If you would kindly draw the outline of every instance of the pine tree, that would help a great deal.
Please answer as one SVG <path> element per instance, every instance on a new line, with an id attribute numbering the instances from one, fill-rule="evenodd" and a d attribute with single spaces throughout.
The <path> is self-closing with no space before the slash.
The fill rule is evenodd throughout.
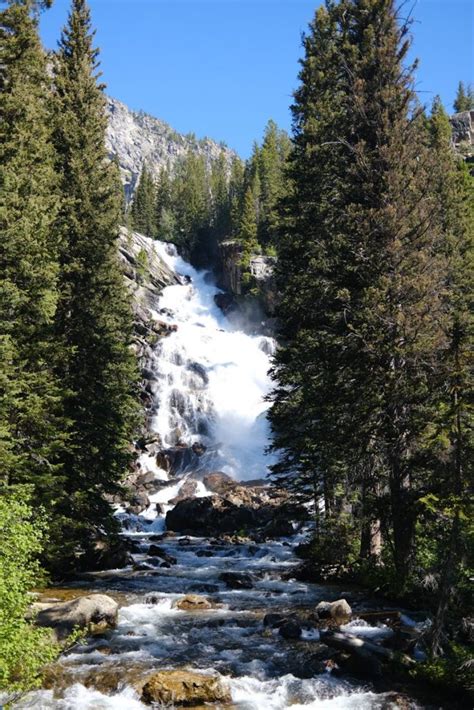
<path id="1" fill-rule="evenodd" d="M 160 173 L 157 185 L 156 196 L 156 212 L 157 238 L 166 241 L 172 241 L 176 231 L 176 224 L 173 210 L 172 195 L 172 182 L 170 176 L 169 167 L 162 167 Z"/>
<path id="2" fill-rule="evenodd" d="M 419 496 L 426 475 L 424 439 L 434 403 L 430 387 L 440 352 L 446 345 L 442 328 L 445 261 L 438 248 L 442 237 L 430 189 L 430 156 L 422 114 L 416 107 L 410 70 L 402 67 L 410 44 L 407 25 L 399 25 L 393 0 L 342 0 L 319 10 L 308 37 L 294 109 L 295 143 L 290 170 L 292 184 L 286 206 L 278 276 L 283 289 L 281 315 L 286 346 L 278 353 L 274 373 L 279 382 L 271 419 L 282 458 L 274 473 L 285 476 L 301 490 L 314 490 L 316 499 L 324 497 L 325 523 L 361 499 L 361 489 L 372 498 L 391 542 L 392 559 L 401 588 L 407 580 L 413 556 Z M 362 520 L 361 537 L 374 520 Z M 346 491 L 354 491 L 355 502 Z"/>
<path id="3" fill-rule="evenodd" d="M 285 175 L 285 166 L 290 150 L 290 141 L 286 132 L 279 130 L 275 122 L 270 120 L 266 126 L 263 143 L 259 155 L 259 172 L 261 187 L 261 202 L 259 238 L 262 244 L 275 244 L 279 218 L 278 211 L 279 202 L 284 196 L 287 190 Z"/>
<path id="4" fill-rule="evenodd" d="M 145 164 L 143 166 L 139 181 L 130 206 L 131 225 L 133 229 L 147 236 L 153 237 L 157 236 L 156 210 L 156 189 L 152 175 Z"/>
<path id="5" fill-rule="evenodd" d="M 455 100 L 453 106 L 456 113 L 460 112 L 469 111 L 474 109 L 474 93 L 472 87 L 468 86 L 467 91 L 464 84 L 461 80 L 458 87 Z"/>
<path id="6" fill-rule="evenodd" d="M 98 50 L 93 47 L 93 35 L 89 10 L 84 0 L 73 0 L 70 16 L 63 32 L 54 65 L 54 141 L 61 180 L 62 200 L 58 223 L 64 242 L 61 254 L 60 295 L 56 317 L 56 332 L 63 351 L 59 371 L 66 394 L 64 405 L 70 423 L 68 448 L 63 457 L 67 498 L 63 507 L 65 544 L 61 552 L 66 559 L 92 549 L 99 531 L 114 530 L 112 511 L 104 496 L 116 493 L 130 458 L 130 442 L 133 436 L 136 409 L 135 398 L 136 370 L 131 349 L 131 315 L 117 253 L 121 198 L 116 166 L 108 160 L 105 145 L 106 118 L 103 86 L 97 83 Z"/>
<path id="7" fill-rule="evenodd" d="M 57 178 L 54 169 L 54 152 L 51 144 L 49 107 L 50 99 L 46 62 L 38 35 L 37 21 L 30 16 L 34 3 L 26 2 L 10 2 L 0 15 L 1 58 L 0 65 L 0 152 L 0 226 L 2 234 L 0 249 L 0 269 L 2 276 L 0 294 L 0 345 L 2 368 L 0 376 L 0 475 L 3 482 L 12 484 L 28 482 L 34 485 L 37 502 L 46 504 L 49 510 L 54 506 L 60 485 L 57 455 L 63 441 L 60 399 L 61 389 L 52 369 L 56 353 L 51 333 L 57 303 L 58 239 L 53 226 L 58 207 Z"/>
<path id="8" fill-rule="evenodd" d="M 229 189 L 230 228 L 230 235 L 233 239 L 237 236 L 240 225 L 242 213 L 242 207 L 244 191 L 244 164 L 239 158 L 235 157 L 232 161 L 230 166 Z"/>
<path id="9" fill-rule="evenodd" d="M 214 245 L 213 246 L 213 261 L 216 257 L 218 244 L 224 239 L 230 236 L 230 210 L 229 185 L 228 164 L 225 152 L 223 150 L 215 161 L 211 164 L 210 184 L 211 194 L 211 208 L 212 212 L 211 219 Z"/>
<path id="10" fill-rule="evenodd" d="M 210 214 L 210 196 L 209 176 L 204 155 L 198 155 L 190 150 L 178 168 L 173 183 L 172 192 L 176 222 L 176 233 L 174 241 L 185 250 L 196 263 L 202 265 L 206 262 L 208 253 L 207 244 L 211 219 Z"/>
<path id="11" fill-rule="evenodd" d="M 448 264 L 446 290 L 446 316 L 444 324 L 448 346 L 443 355 L 438 375 L 436 415 L 433 419 L 431 437 L 434 444 L 432 469 L 434 473 L 429 494 L 424 501 L 431 516 L 428 533 L 431 549 L 434 543 L 440 576 L 435 618 L 430 637 L 431 653 L 436 656 L 443 647 L 443 631 L 456 592 L 461 590 L 463 569 L 468 570 L 469 531 L 467 522 L 473 517 L 468 492 L 473 473 L 472 464 L 474 457 L 474 420 L 470 396 L 473 389 L 472 374 L 473 284 L 474 182 L 461 158 L 454 151 L 451 144 L 451 126 L 440 100 L 435 98 L 429 124 L 431 140 L 430 147 L 433 154 L 432 187 L 438 199 L 436 203 L 444 235 L 441 248 Z"/>
<path id="12" fill-rule="evenodd" d="M 38 559 L 43 550 L 46 526 L 45 513 L 53 515 L 61 488 L 58 451 L 63 443 L 60 388 L 52 367 L 56 354 L 52 337 L 52 326 L 57 300 L 58 245 L 53 225 L 58 205 L 57 180 L 54 168 L 54 153 L 50 139 L 49 86 L 45 58 L 38 35 L 36 12 L 41 3 L 7 2 L 0 14 L 0 228 L 2 236 L 0 247 L 0 660 L 0 688 L 4 702 L 11 701 L 15 693 L 39 686 L 42 666 L 53 660 L 58 651 L 45 630 L 36 628 L 25 619 L 31 601 L 30 590 L 42 579 Z"/>

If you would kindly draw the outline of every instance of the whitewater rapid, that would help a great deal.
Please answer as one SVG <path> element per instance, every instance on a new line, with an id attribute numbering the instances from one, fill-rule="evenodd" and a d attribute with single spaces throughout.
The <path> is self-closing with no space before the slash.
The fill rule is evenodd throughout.
<path id="1" fill-rule="evenodd" d="M 270 403 L 264 400 L 271 387 L 269 374 L 270 358 L 275 346 L 271 338 L 261 335 L 252 335 L 237 329 L 215 304 L 214 296 L 220 292 L 209 272 L 197 271 L 180 257 L 172 246 L 155 241 L 154 248 L 171 269 L 182 277 L 183 283 L 165 288 L 152 315 L 156 318 L 178 328 L 159 342 L 153 366 L 157 378 L 154 393 L 156 413 L 151 422 L 151 430 L 159 435 L 163 446 L 202 444 L 207 448 L 200 461 L 203 469 L 224 471 L 238 480 L 250 480 L 265 477 L 272 459 L 265 452 L 269 442 L 269 425 L 265 415 Z"/>
<path id="2" fill-rule="evenodd" d="M 249 334 L 235 328 L 216 306 L 214 296 L 220 291 L 207 273 L 196 271 L 166 244 L 149 242 L 162 258 L 183 279 L 181 284 L 165 288 L 157 303 L 152 317 L 178 328 L 159 341 L 147 366 L 153 374 L 153 415 L 150 426 L 163 447 L 189 453 L 194 443 L 200 452 L 187 469 L 171 472 L 161 468 L 153 448 L 140 456 L 141 471 L 154 474 L 156 492 L 150 493 L 148 506 L 138 516 L 117 505 L 117 516 L 133 555 L 127 568 L 87 574 L 71 586 L 80 588 L 79 594 L 94 591 L 114 596 L 120 604 L 117 627 L 102 635 L 84 638 L 54 664 L 54 687 L 30 693 L 14 704 L 15 710 L 145 710 L 150 707 L 141 700 L 140 683 L 152 672 L 164 669 L 190 669 L 219 675 L 230 691 L 233 710 L 387 710 L 398 707 L 384 692 L 377 693 L 371 683 L 363 683 L 334 674 L 332 661 L 322 667 L 317 654 L 321 652 L 320 633 L 310 622 L 304 623 L 300 641 L 288 641 L 263 621 L 268 611 L 283 614 L 314 609 L 319 600 L 339 598 L 341 591 L 296 580 L 292 572 L 299 564 L 292 547 L 307 540 L 304 528 L 289 538 L 256 540 L 239 535 L 203 538 L 165 533 L 165 516 L 186 481 L 193 482 L 195 498 L 210 495 L 196 469 L 196 460 L 204 472 L 220 470 L 242 480 L 264 478 L 272 459 L 264 453 L 270 439 L 265 398 L 271 386 L 268 372 L 274 344 L 270 338 Z M 343 629 L 359 637 L 385 638 L 394 632 L 384 625 L 371 626 L 357 617 Z M 178 609 L 175 603 L 186 594 L 204 594 L 213 603 L 210 609 L 196 612 Z M 250 575 L 251 587 L 229 588 L 223 572 Z M 151 549 L 159 542 L 160 555 Z"/>

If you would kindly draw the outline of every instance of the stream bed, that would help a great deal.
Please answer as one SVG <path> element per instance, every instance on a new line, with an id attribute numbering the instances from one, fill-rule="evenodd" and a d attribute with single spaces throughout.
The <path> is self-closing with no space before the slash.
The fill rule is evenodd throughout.
<path id="1" fill-rule="evenodd" d="M 270 612 L 289 613 L 314 609 L 317 601 L 338 598 L 344 594 L 343 590 L 285 579 L 296 562 L 289 540 L 282 539 L 259 544 L 186 537 L 166 537 L 159 541 L 160 547 L 178 561 L 170 567 L 138 571 L 131 568 L 88 576 L 81 584 L 84 588 L 113 596 L 121 604 L 117 627 L 74 648 L 55 665 L 51 689 L 37 692 L 17 704 L 16 708 L 42 710 L 142 710 L 150 706 L 141 702 L 137 684 L 152 671 L 164 669 L 191 669 L 221 674 L 231 691 L 232 705 L 217 705 L 241 710 L 328 709 L 346 708 L 359 710 L 422 707 L 405 699 L 402 706 L 389 694 L 376 692 L 370 684 L 346 677 L 339 677 L 330 664 L 321 672 L 320 658 L 324 658 L 318 632 L 309 622 L 300 640 L 287 640 L 264 624 L 264 616 Z M 182 611 L 173 605 L 188 593 L 204 595 L 214 607 L 203 611 Z M 371 627 L 357 618 L 349 624 L 350 634 L 376 638 L 392 633 L 384 624 Z M 154 562 L 145 552 L 155 533 L 129 532 L 137 547 L 136 563 Z M 224 572 L 251 574 L 252 589 L 230 589 L 219 577 Z M 364 601 L 349 593 L 350 602 L 364 610 Z"/>
<path id="2" fill-rule="evenodd" d="M 351 591 L 295 581 L 290 572 L 298 563 L 292 548 L 305 538 L 301 531 L 292 536 L 258 542 L 240 537 L 193 537 L 165 532 L 165 516 L 191 474 L 194 480 L 193 497 L 210 496 L 202 480 L 206 472 L 220 471 L 241 482 L 264 478 L 271 462 L 265 451 L 270 439 L 265 412 L 269 405 L 265 398 L 271 386 L 268 373 L 275 344 L 269 336 L 247 331 L 228 319 L 218 308 L 214 298 L 220 291 L 207 273 L 197 272 L 170 247 L 156 241 L 150 246 L 181 278 L 181 283 L 165 288 L 150 315 L 173 326 L 169 335 L 158 343 L 147 366 L 152 402 L 150 431 L 163 449 L 174 447 L 191 454 L 178 471 L 166 471 L 155 447 L 142 453 L 140 467 L 156 483 L 143 510 L 134 515 L 121 506 L 116 509 L 133 550 L 133 563 L 123 569 L 84 575 L 76 584 L 77 593 L 101 592 L 111 596 L 120 603 L 117 627 L 74 646 L 52 667 L 45 688 L 21 699 L 15 706 L 16 710 L 141 710 L 149 706 L 141 701 L 140 686 L 147 674 L 164 669 L 187 669 L 219 674 L 229 691 L 232 701 L 216 706 L 244 710 L 352 709 L 357 710 L 424 707 L 404 697 L 402 705 L 391 693 L 377 692 L 372 685 L 341 674 L 324 647 L 310 615 L 318 602 L 348 597 L 355 614 L 346 631 L 362 638 L 380 639 L 394 632 L 383 624 L 368 626 L 356 613 L 365 608 L 363 598 Z M 304 619 L 301 639 L 287 639 L 263 620 L 268 613 L 301 614 Z M 176 608 L 176 604 L 186 594 L 204 595 L 210 608 L 198 610 Z M 248 575 L 247 582 L 238 588 L 230 588 L 222 573 Z M 159 544 L 162 557 L 150 555 L 150 544 Z M 73 584 L 66 593 L 75 595 Z M 55 598 L 54 588 L 47 593 Z"/>

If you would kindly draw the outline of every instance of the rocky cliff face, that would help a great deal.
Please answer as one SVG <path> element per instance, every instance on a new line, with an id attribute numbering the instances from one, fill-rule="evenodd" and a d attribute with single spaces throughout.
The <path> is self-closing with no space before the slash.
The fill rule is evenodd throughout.
<path id="1" fill-rule="evenodd" d="M 456 147 L 459 147 L 463 145 L 468 146 L 474 146 L 474 111 L 466 111 L 457 113 L 451 116 L 450 120 L 453 132 L 453 142 Z"/>
<path id="2" fill-rule="evenodd" d="M 172 331 L 173 327 L 168 324 L 153 317 L 151 310 L 157 308 L 157 303 L 163 289 L 167 286 L 180 283 L 179 278 L 158 255 L 154 247 L 153 240 L 138 233 L 121 228 L 119 243 L 119 255 L 123 264 L 124 277 L 128 288 L 132 295 L 132 303 L 134 319 L 134 349 L 140 365 L 142 378 L 141 383 L 141 398 L 147 414 L 151 416 L 150 382 L 153 377 L 151 366 L 154 355 L 154 348 L 159 338 L 164 337 Z"/>
<path id="3" fill-rule="evenodd" d="M 227 293 L 219 295 L 216 301 L 223 311 L 236 321 L 248 322 L 251 330 L 258 323 L 266 333 L 272 334 L 274 324 L 273 319 L 277 302 L 277 294 L 274 273 L 276 257 L 261 255 L 251 255 L 249 262 L 249 268 L 253 283 L 249 293 L 244 294 L 241 263 L 242 257 L 242 248 L 236 240 L 227 240 L 220 245 L 217 269 L 219 284 Z"/>
<path id="4" fill-rule="evenodd" d="M 107 98 L 107 110 L 109 120 L 106 141 L 110 155 L 118 159 L 127 199 L 129 199 L 134 190 L 144 162 L 156 177 L 163 166 L 173 170 L 179 160 L 183 158 L 189 150 L 205 157 L 209 165 L 224 150 L 230 162 L 236 154 L 224 145 L 207 138 L 199 140 L 193 135 L 184 136 L 176 132 L 166 123 L 145 113 L 133 111 L 117 99 Z"/>

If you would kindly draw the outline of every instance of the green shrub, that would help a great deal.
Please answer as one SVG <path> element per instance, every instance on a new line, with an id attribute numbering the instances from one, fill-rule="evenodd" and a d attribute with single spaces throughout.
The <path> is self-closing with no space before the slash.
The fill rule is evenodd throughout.
<path id="1" fill-rule="evenodd" d="M 30 591 L 41 578 L 41 572 L 37 559 L 44 543 L 45 527 L 43 523 L 37 521 L 30 503 L 30 490 L 26 487 L 13 487 L 1 486 L 0 491 L 0 691 L 11 693 L 30 689 L 39 686 L 42 667 L 56 657 L 59 647 L 51 641 L 50 630 L 36 628 L 25 618 L 31 600 Z"/>

